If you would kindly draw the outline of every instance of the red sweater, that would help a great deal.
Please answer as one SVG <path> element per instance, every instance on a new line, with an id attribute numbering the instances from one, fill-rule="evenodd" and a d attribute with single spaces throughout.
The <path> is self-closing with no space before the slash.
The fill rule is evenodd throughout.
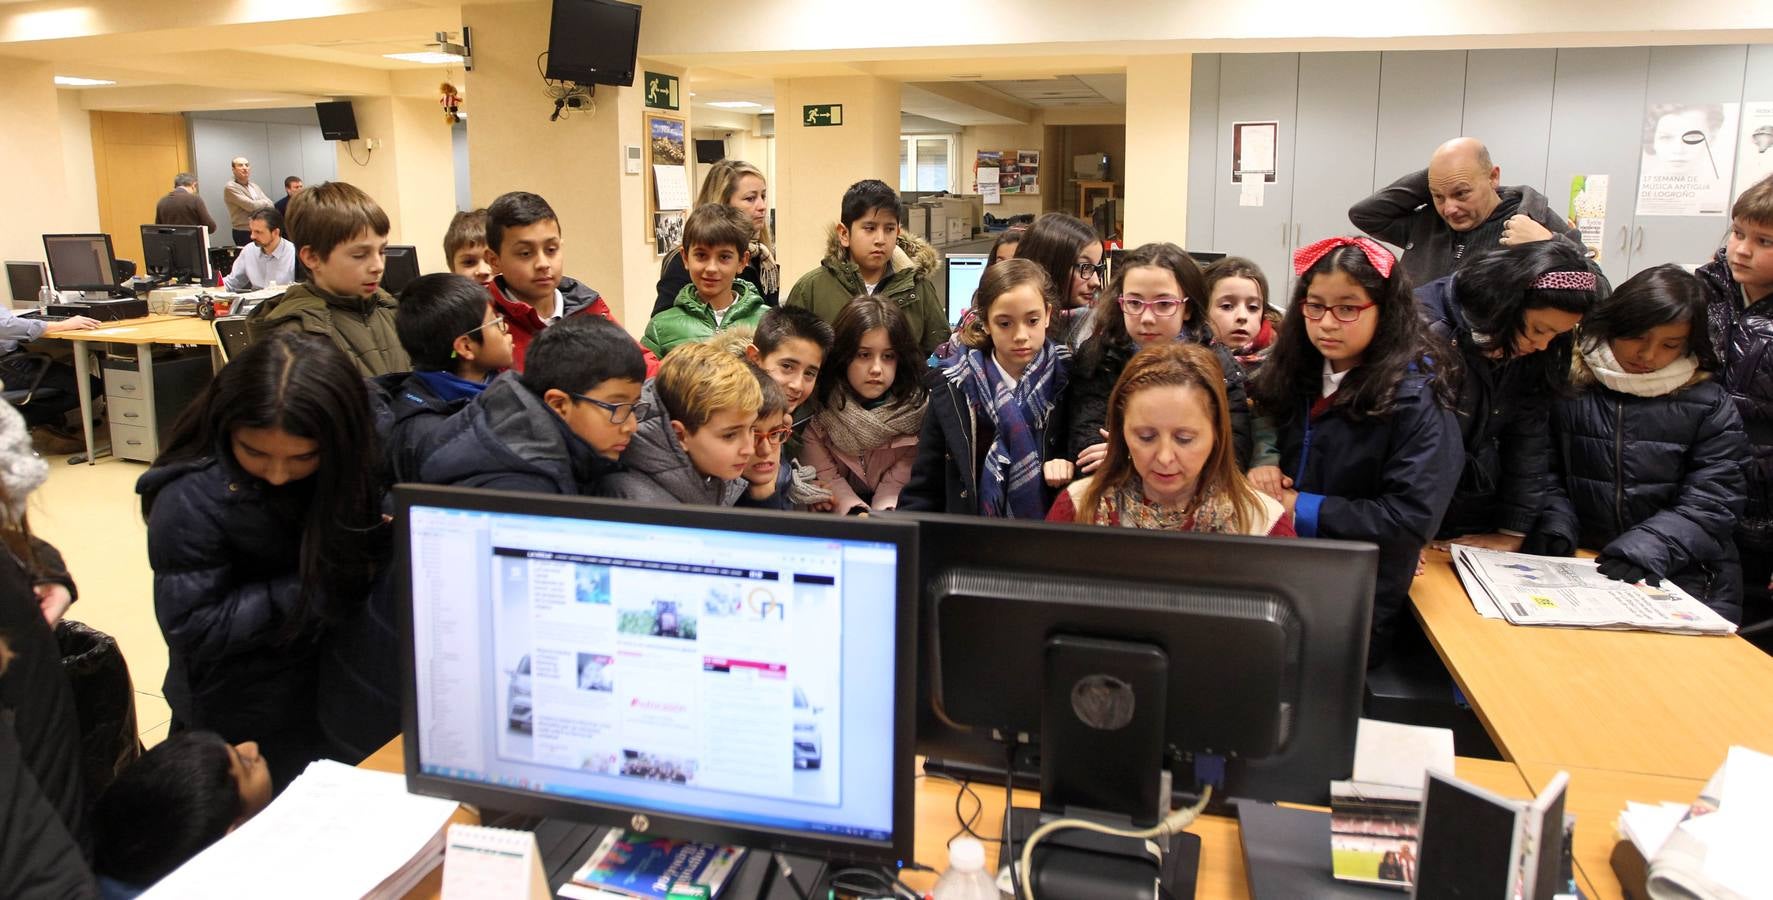
<path id="1" fill-rule="evenodd" d="M 497 278 L 488 288 L 493 304 L 508 326 L 513 343 L 513 371 L 522 372 L 528 344 L 546 325 L 532 305 L 509 296 L 504 290 L 502 278 Z M 595 315 L 616 322 L 610 308 L 597 292 L 571 278 L 563 277 L 560 282 L 561 307 L 560 312 L 562 318 L 579 315 Z M 646 363 L 646 378 L 656 375 L 660 362 L 656 356 L 636 341 Z"/>

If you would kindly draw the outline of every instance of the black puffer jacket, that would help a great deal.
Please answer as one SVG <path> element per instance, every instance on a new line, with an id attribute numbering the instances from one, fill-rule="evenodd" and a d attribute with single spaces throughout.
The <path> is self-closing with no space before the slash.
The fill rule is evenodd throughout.
<path id="1" fill-rule="evenodd" d="M 620 465 L 599 455 L 582 439 L 573 434 L 562 419 L 525 386 L 513 371 L 500 374 L 480 395 L 444 424 L 433 439 L 435 447 L 420 463 L 419 481 L 431 484 L 568 495 L 590 494 L 605 475 L 620 470 Z"/>
<path id="2" fill-rule="evenodd" d="M 942 370 L 934 367 L 923 377 L 930 399 L 921 430 L 911 477 L 900 494 L 899 509 L 907 511 L 928 511 L 980 515 L 979 480 L 984 457 L 996 435 L 990 416 L 974 410 L 961 389 L 950 382 Z M 1067 458 L 1065 393 L 1061 393 L 1041 435 L 1043 462 Z M 1043 482 L 1043 506 L 1050 507 L 1058 492 Z"/>
<path id="3" fill-rule="evenodd" d="M 434 447 L 449 418 L 467 405 L 469 398 L 445 400 L 438 397 L 424 379 L 415 373 L 393 373 L 370 380 L 371 405 L 383 455 L 385 484 L 417 481 L 421 461 Z"/>
<path id="4" fill-rule="evenodd" d="M 1553 362 L 1550 356 L 1536 354 L 1498 363 L 1478 349 L 1462 313 L 1455 286 L 1456 275 L 1434 281 L 1417 289 L 1414 296 L 1431 331 L 1457 348 L 1463 364 L 1457 411 L 1466 461 L 1438 535 L 1443 538 L 1501 531 L 1528 533 L 1539 517 L 1550 469 L 1550 444 L 1547 432 L 1550 399 L 1543 367 Z"/>
<path id="5" fill-rule="evenodd" d="M 1729 620 L 1740 621 L 1742 598 L 1741 568 L 1731 529 L 1742 510 L 1748 449 L 1739 416 L 1721 386 L 1700 374 L 1683 388 L 1659 397 L 1633 397 L 1593 382 L 1585 364 L 1577 362 L 1574 380 L 1582 392 L 1555 404 L 1551 418 L 1555 473 L 1546 509 L 1524 548 L 1529 552 L 1568 555 L 1580 546 L 1627 559 L 1644 569 L 1671 580 Z"/>
<path id="6" fill-rule="evenodd" d="M 86 813 L 87 802 L 81 771 L 81 726 L 74 692 L 63 668 L 61 651 L 55 634 L 44 619 L 32 586 L 49 580 L 69 585 L 59 554 L 46 543 L 32 539 L 34 566 L 0 546 L 0 634 L 12 656 L 0 679 L 0 718 L 7 719 L 16 736 L 19 760 L 73 842 L 90 852 Z M 0 805 L 13 802 L 0 791 Z M 14 896 L 1 889 L 0 896 Z M 7 882 L 0 875 L 0 888 Z"/>
<path id="7" fill-rule="evenodd" d="M 1138 348 L 1128 342 L 1106 344 L 1105 336 L 1097 335 L 1084 341 L 1075 355 L 1065 401 L 1068 412 L 1066 453 L 1073 461 L 1087 447 L 1104 441 L 1099 432 L 1104 427 L 1108 403 L 1114 384 Z M 1248 374 L 1228 351 L 1213 344 L 1210 348 L 1216 355 L 1224 372 L 1236 457 L 1240 468 L 1249 469 L 1252 450 L 1251 419 L 1245 385 Z"/>
<path id="8" fill-rule="evenodd" d="M 1773 294 L 1744 309 L 1744 294 L 1729 269 L 1725 249 L 1720 249 L 1713 261 L 1696 270 L 1708 296 L 1708 326 L 1713 347 L 1724 367 L 1717 377 L 1735 405 L 1747 436 L 1752 461 L 1746 470 L 1746 506 L 1735 533 L 1744 546 L 1773 553 Z"/>
<path id="9" fill-rule="evenodd" d="M 52 800 L 48 798 L 25 755 L 9 712 L 0 712 L 0 897 L 17 900 L 96 900 L 100 895 L 92 873 Z M 69 759 L 78 758 L 78 748 L 69 748 Z M 66 704 L 71 719 L 73 703 L 71 697 Z"/>
<path id="10" fill-rule="evenodd" d="M 278 488 L 243 473 L 227 454 L 155 467 L 141 476 L 136 489 L 153 503 L 148 515 L 148 557 L 154 572 L 154 608 L 170 654 L 163 690 L 178 728 L 214 730 L 230 742 L 258 741 L 279 789 L 323 753 L 315 700 L 318 624 L 304 624 L 299 558 L 305 514 L 313 491 L 311 478 Z"/>

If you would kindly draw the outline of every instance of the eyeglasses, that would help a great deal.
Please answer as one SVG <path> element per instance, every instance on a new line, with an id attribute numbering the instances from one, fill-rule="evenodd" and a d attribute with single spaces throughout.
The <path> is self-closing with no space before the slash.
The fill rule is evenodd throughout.
<path id="1" fill-rule="evenodd" d="M 502 333 L 509 333 L 509 326 L 505 317 L 501 315 L 488 322 L 485 322 L 478 326 L 458 336 L 459 337 L 469 337 L 490 327 L 495 327 Z"/>
<path id="2" fill-rule="evenodd" d="M 754 443 L 761 440 L 767 440 L 770 446 L 781 447 L 792 435 L 792 429 L 785 427 L 782 427 L 765 432 L 753 430 Z"/>
<path id="3" fill-rule="evenodd" d="M 1185 301 L 1179 298 L 1169 297 L 1160 297 L 1152 300 L 1123 296 L 1118 297 L 1118 302 L 1122 310 L 1129 315 L 1141 317 L 1148 309 L 1155 317 L 1162 318 L 1173 317 L 1178 313 Z"/>
<path id="4" fill-rule="evenodd" d="M 650 405 L 643 402 L 613 404 L 580 394 L 569 394 L 573 400 L 589 403 L 610 413 L 610 424 L 620 425 L 635 417 L 644 417 L 650 410 Z"/>
<path id="5" fill-rule="evenodd" d="M 1074 267 L 1075 272 L 1079 277 L 1087 279 L 1093 274 L 1099 281 L 1103 278 L 1107 269 L 1107 265 L 1100 263 L 1096 264 L 1080 261 Z"/>
<path id="6" fill-rule="evenodd" d="M 1301 309 L 1302 314 L 1309 320 L 1316 321 L 1322 320 L 1327 313 L 1333 314 L 1336 320 L 1345 323 L 1351 323 L 1357 321 L 1366 310 L 1372 308 L 1377 304 L 1371 303 L 1360 305 L 1342 304 L 1331 306 L 1319 303 L 1307 301 L 1302 304 Z"/>

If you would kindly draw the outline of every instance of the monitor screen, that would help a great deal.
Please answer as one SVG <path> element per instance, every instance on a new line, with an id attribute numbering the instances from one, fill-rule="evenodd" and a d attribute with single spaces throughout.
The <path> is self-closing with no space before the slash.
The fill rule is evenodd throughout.
<path id="1" fill-rule="evenodd" d="M 389 245 L 385 251 L 385 267 L 381 287 L 388 292 L 397 296 L 413 281 L 419 277 L 420 273 L 415 247 L 410 245 Z"/>
<path id="2" fill-rule="evenodd" d="M 586 84 L 632 85 L 636 63 L 641 12 L 639 5 L 611 0 L 553 0 L 546 69 L 546 78 Z"/>
<path id="3" fill-rule="evenodd" d="M 172 225 L 143 225 L 140 230 L 143 249 L 143 266 L 148 274 L 178 280 L 192 280 L 199 283 L 208 282 L 208 249 L 204 226 Z"/>
<path id="4" fill-rule="evenodd" d="M 43 263 L 34 261 L 9 261 L 5 263 L 11 300 L 14 304 L 33 305 L 38 301 L 40 288 L 48 283 L 46 270 Z"/>
<path id="5" fill-rule="evenodd" d="M 857 531 L 883 540 L 771 532 L 771 518 L 719 510 L 663 511 L 577 500 L 551 502 L 553 515 L 485 508 L 548 509 L 551 501 L 506 497 L 473 506 L 479 492 L 403 489 L 412 604 L 412 668 L 416 703 L 408 704 L 408 772 L 415 789 L 471 801 L 463 786 L 503 789 L 495 807 L 626 823 L 631 813 L 649 813 L 654 834 L 788 848 L 842 848 L 853 856 L 884 858 L 909 845 L 909 818 L 895 832 L 896 791 L 908 792 L 911 712 L 897 685 L 910 686 L 910 624 L 898 621 L 916 551 L 908 525 Z M 783 519 L 783 530 L 834 532 L 827 526 Z M 643 521 L 591 520 L 601 508 Z M 669 518 L 708 526 L 654 524 Z"/>
<path id="6" fill-rule="evenodd" d="M 356 140 L 359 136 L 352 103 L 348 101 L 326 101 L 316 103 L 315 109 L 324 140 L 345 141 Z"/>
<path id="7" fill-rule="evenodd" d="M 60 234 L 43 236 L 47 256 L 53 282 L 60 290 L 79 291 L 104 291 L 116 287 L 115 264 L 109 234 Z"/>
<path id="8" fill-rule="evenodd" d="M 948 254 L 947 259 L 947 308 L 950 325 L 957 328 L 962 316 L 970 307 L 988 261 L 989 257 L 983 254 Z"/>

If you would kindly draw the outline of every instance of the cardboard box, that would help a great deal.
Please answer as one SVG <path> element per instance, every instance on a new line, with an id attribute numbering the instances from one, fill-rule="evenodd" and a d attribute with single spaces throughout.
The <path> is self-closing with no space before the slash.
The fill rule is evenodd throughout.
<path id="1" fill-rule="evenodd" d="M 968 221 L 958 218 L 951 218 L 947 220 L 946 237 L 946 243 L 955 243 L 970 239 L 972 235 L 972 227 Z"/>

